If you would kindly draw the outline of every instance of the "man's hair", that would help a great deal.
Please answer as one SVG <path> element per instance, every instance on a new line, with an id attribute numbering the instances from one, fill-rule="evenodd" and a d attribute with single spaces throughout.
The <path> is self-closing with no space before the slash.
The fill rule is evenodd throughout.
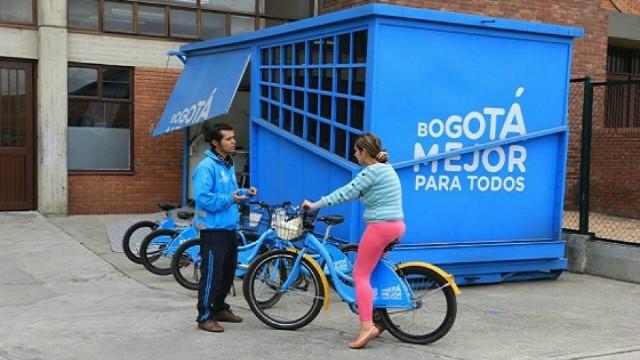
<path id="1" fill-rule="evenodd" d="M 231 126 L 225 123 L 218 123 L 214 124 L 210 122 L 205 122 L 202 126 L 202 134 L 206 143 L 211 144 L 212 140 L 220 141 L 223 137 L 221 131 L 225 130 L 229 131 L 230 130 L 235 130 Z"/>

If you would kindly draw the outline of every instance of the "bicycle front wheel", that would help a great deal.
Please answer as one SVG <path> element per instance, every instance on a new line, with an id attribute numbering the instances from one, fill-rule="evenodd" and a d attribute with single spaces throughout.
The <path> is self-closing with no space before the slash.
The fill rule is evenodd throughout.
<path id="1" fill-rule="evenodd" d="M 165 250 L 176 236 L 180 235 L 177 231 L 169 229 L 159 229 L 148 234 L 142 242 L 140 248 L 139 256 L 144 267 L 151 272 L 158 275 L 168 275 L 172 273 L 171 268 L 171 256 L 165 256 Z"/>
<path id="2" fill-rule="evenodd" d="M 455 322 L 457 310 L 456 297 L 453 290 L 442 276 L 430 269 L 418 266 L 412 266 L 397 270 L 399 274 L 408 283 L 413 293 L 414 309 L 377 309 L 379 313 L 384 326 L 394 336 L 400 340 L 408 343 L 425 344 L 433 343 L 447 334 Z"/>
<path id="3" fill-rule="evenodd" d="M 122 248 L 127 258 L 137 264 L 141 264 L 141 260 L 139 256 L 139 249 L 144 238 L 151 232 L 157 229 L 158 225 L 155 221 L 144 220 L 135 223 L 128 228 L 123 237 L 122 242 Z"/>
<path id="4" fill-rule="evenodd" d="M 286 290 L 282 287 L 291 275 L 294 268 L 294 264 L 298 254 L 287 250 L 276 250 L 265 253 L 252 262 L 244 278 L 243 285 L 244 296 L 252 311 L 263 323 L 277 329 L 286 330 L 294 330 L 306 326 L 317 316 L 324 303 L 326 294 L 322 285 L 321 276 L 309 260 L 303 258 L 298 269 L 296 278 L 291 281 L 291 285 Z"/>
<path id="5" fill-rule="evenodd" d="M 172 258 L 171 267 L 172 273 L 176 281 L 182 286 L 190 290 L 198 290 L 200 278 L 200 266 L 201 262 L 200 253 L 200 243 L 199 239 L 193 239 L 185 242 L 179 246 Z"/>

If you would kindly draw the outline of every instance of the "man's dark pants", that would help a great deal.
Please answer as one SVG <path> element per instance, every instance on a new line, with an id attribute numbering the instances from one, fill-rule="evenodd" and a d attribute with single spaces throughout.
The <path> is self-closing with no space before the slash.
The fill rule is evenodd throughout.
<path id="1" fill-rule="evenodd" d="M 211 319 L 213 314 L 224 309 L 228 309 L 229 305 L 224 301 L 233 284 L 237 262 L 237 230 L 221 230 L 207 229 L 200 231 L 200 235 L 201 277 L 198 292 L 198 313 L 197 322 L 203 322 Z"/>

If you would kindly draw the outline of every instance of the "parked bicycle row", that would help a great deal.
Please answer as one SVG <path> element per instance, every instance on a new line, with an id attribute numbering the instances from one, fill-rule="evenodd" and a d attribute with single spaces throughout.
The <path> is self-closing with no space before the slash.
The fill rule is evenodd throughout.
<path id="1" fill-rule="evenodd" d="M 330 293 L 337 294 L 354 312 L 358 313 L 352 272 L 358 246 L 342 242 L 331 237 L 331 228 L 343 222 L 342 215 L 318 216 L 317 212 L 307 211 L 288 202 L 273 204 L 252 200 L 241 207 L 237 243 L 238 259 L 235 276 L 243 279 L 243 294 L 253 313 L 264 323 L 276 329 L 293 330 L 310 324 L 324 306 L 328 310 Z M 381 329 L 388 329 L 391 334 L 402 341 L 423 344 L 436 341 L 449 331 L 455 320 L 457 287 L 451 277 L 436 267 L 423 263 L 394 264 L 386 258 L 382 260 L 372 275 L 372 284 L 378 293 L 374 298 L 374 319 Z M 123 236 L 122 246 L 127 257 L 156 275 L 172 275 L 181 286 L 197 291 L 201 276 L 200 270 L 201 264 L 199 232 L 192 222 L 194 211 L 191 206 L 179 209 L 175 205 L 163 204 L 158 205 L 165 213 L 164 219 L 156 221 L 141 221 L 132 225 Z M 314 232 L 316 222 L 323 222 L 327 226 L 323 235 Z"/>

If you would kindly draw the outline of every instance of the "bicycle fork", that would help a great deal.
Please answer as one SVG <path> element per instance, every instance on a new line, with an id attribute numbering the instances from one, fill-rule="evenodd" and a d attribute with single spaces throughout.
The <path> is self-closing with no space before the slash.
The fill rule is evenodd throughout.
<path id="1" fill-rule="evenodd" d="M 283 292 L 289 290 L 289 288 L 297 279 L 300 272 L 301 262 L 307 250 L 303 249 L 299 251 L 290 272 L 287 276 L 286 281 L 282 285 L 280 291 Z M 286 266 L 286 264 L 281 264 L 283 265 L 277 264 L 280 266 Z M 286 267 L 284 269 L 286 272 Z"/>

